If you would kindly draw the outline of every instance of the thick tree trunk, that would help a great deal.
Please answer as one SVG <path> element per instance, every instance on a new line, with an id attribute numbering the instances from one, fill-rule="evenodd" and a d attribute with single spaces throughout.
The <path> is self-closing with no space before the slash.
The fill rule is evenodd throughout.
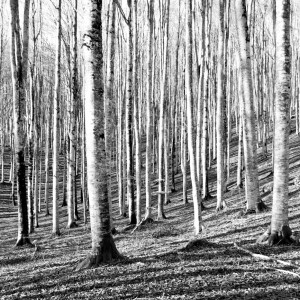
<path id="1" fill-rule="evenodd" d="M 276 10 L 276 86 L 275 110 L 274 141 L 274 177 L 273 200 L 271 226 L 271 233 L 268 243 L 272 245 L 279 242 L 289 242 L 291 233 L 289 226 L 288 214 L 289 184 L 289 145 L 290 123 L 291 86 L 291 58 L 290 49 L 291 45 L 290 40 L 290 11 L 291 7 L 290 0 L 285 0 L 281 1 L 277 1 Z"/>
<path id="2" fill-rule="evenodd" d="M 90 214 L 92 245 L 92 250 L 89 256 L 81 263 L 77 266 L 77 270 L 94 266 L 98 266 L 101 262 L 107 262 L 121 257 L 117 250 L 111 234 L 110 219 L 110 209 L 108 196 L 106 166 L 105 140 L 104 123 L 104 97 L 103 92 L 104 88 L 103 75 L 102 31 L 101 12 L 102 6 L 102 2 L 97 0 L 90 0 L 85 8 L 85 27 L 83 45 L 83 52 L 85 71 L 84 77 L 85 93 L 86 146 L 87 160 L 88 185 L 90 205 Z"/>
<path id="3" fill-rule="evenodd" d="M 16 246 L 21 246 L 25 244 L 30 244 L 28 228 L 28 219 L 27 196 L 24 153 L 25 143 L 25 133 L 24 129 L 25 121 L 26 107 L 25 103 L 26 99 L 25 88 L 25 84 L 27 75 L 28 55 L 28 40 L 29 6 L 30 2 L 29 0 L 25 1 L 24 20 L 23 43 L 23 51 L 21 54 L 21 39 L 20 32 L 19 9 L 18 0 L 10 0 L 11 24 L 11 65 L 12 73 L 13 95 L 14 134 L 14 146 L 16 161 L 17 192 L 18 204 L 18 234 Z"/>
<path id="4" fill-rule="evenodd" d="M 106 84 L 105 110 L 105 136 L 109 137 L 105 139 L 106 151 L 106 164 L 108 180 L 108 192 L 110 206 L 112 201 L 111 192 L 111 152 L 113 148 L 112 145 L 113 130 L 112 121 L 112 104 L 114 100 L 114 73 L 115 51 L 115 31 L 116 9 L 116 4 L 112 1 L 110 4 L 109 14 L 108 33 L 108 37 L 107 60 L 107 75 L 106 79 L 107 85 Z M 111 217 L 111 227 L 113 231 L 113 221 Z"/>

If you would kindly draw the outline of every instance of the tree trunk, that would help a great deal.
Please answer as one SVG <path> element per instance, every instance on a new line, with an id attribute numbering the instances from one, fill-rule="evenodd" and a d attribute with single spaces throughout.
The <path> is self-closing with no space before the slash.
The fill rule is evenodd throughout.
<path id="1" fill-rule="evenodd" d="M 162 47 L 162 68 L 161 72 L 162 72 L 160 88 L 161 89 L 160 94 L 160 105 L 159 119 L 158 140 L 158 219 L 162 219 L 166 218 L 164 212 L 163 203 L 164 205 L 163 196 L 163 191 L 164 181 L 163 177 L 164 153 L 164 146 L 167 147 L 167 145 L 163 145 L 163 143 L 165 132 L 165 123 L 164 118 L 165 120 L 166 98 L 165 100 L 166 95 L 167 73 L 168 50 L 169 30 L 169 14 L 170 0 L 166 0 L 166 9 L 165 7 L 166 15 L 164 20 L 165 24 L 164 33 Z M 163 33 L 162 23 L 160 29 Z M 160 13 L 163 14 L 162 10 Z"/>
<path id="2" fill-rule="evenodd" d="M 224 99 L 225 101 L 224 92 L 224 69 L 223 71 L 224 58 L 226 61 L 226 57 L 224 55 L 224 0 L 219 0 L 219 12 L 220 20 L 219 25 L 218 48 L 218 53 L 217 88 L 217 101 L 216 122 L 217 154 L 217 205 L 216 210 L 218 211 L 224 209 L 226 206 L 224 199 L 224 187 L 225 183 L 224 172 L 224 117 Z"/>
<path id="3" fill-rule="evenodd" d="M 190 162 L 190 175 L 192 183 L 192 195 L 194 207 L 194 227 L 196 235 L 200 233 L 201 227 L 201 206 L 199 206 L 199 202 L 201 201 L 198 182 L 197 178 L 196 161 L 194 140 L 193 127 L 193 115 L 192 111 L 193 101 L 192 65 L 192 0 L 186 0 L 186 58 L 185 81 L 185 86 L 187 102 L 187 123 L 188 145 L 189 154 Z"/>
<path id="4" fill-rule="evenodd" d="M 130 224 L 136 224 L 135 202 L 134 199 L 134 181 L 133 183 L 134 175 L 133 148 L 133 100 L 132 81 L 133 73 L 132 75 L 133 67 L 133 42 L 132 9 L 132 5 L 131 1 L 128 1 L 130 11 L 128 21 L 128 39 L 127 43 L 128 45 L 128 49 L 127 56 L 128 54 L 127 67 L 127 82 L 126 105 L 126 141 L 127 167 L 126 171 L 127 175 L 127 198 L 129 214 L 129 220 Z"/>
<path id="5" fill-rule="evenodd" d="M 110 206 L 112 201 L 111 196 L 111 162 L 112 140 L 113 133 L 112 118 L 112 104 L 114 100 L 114 71 L 115 49 L 115 28 L 116 10 L 116 6 L 113 0 L 110 4 L 109 17 L 108 39 L 107 58 L 107 76 L 106 80 L 107 84 L 106 88 L 105 107 L 104 105 L 105 113 L 105 136 L 109 138 L 105 138 L 106 148 L 106 164 L 108 180 L 108 193 Z M 113 223 L 111 218 L 111 227 L 113 231 Z"/>
<path id="6" fill-rule="evenodd" d="M 102 6 L 102 2 L 97 0 L 91 0 L 86 4 L 85 11 L 85 28 L 82 47 L 84 60 L 85 72 L 84 76 L 85 94 L 86 146 L 87 162 L 88 185 L 90 205 L 90 220 L 91 226 L 92 248 L 91 252 L 85 260 L 77 266 L 77 270 L 94 266 L 98 266 L 101 262 L 107 262 L 121 257 L 116 247 L 111 234 L 110 221 L 110 210 L 108 194 L 106 167 L 105 137 L 104 126 L 104 97 L 103 92 L 104 88 L 103 75 L 102 29 L 101 12 Z"/>
<path id="7" fill-rule="evenodd" d="M 138 97 L 138 88 L 139 90 L 138 81 L 138 34 L 137 25 L 138 27 L 137 20 L 137 0 L 132 0 L 133 4 L 132 10 L 133 14 L 132 22 L 133 36 L 133 87 L 134 109 L 134 121 L 135 143 L 135 163 L 136 195 L 136 222 L 138 225 L 141 221 L 141 161 L 140 138 L 140 126 L 139 109 L 140 105 Z"/>
<path id="8" fill-rule="evenodd" d="M 250 47 L 250 36 L 248 30 L 247 20 L 246 1 L 244 0 L 238 0 L 236 3 L 237 21 L 238 32 L 240 47 L 240 54 L 242 78 L 243 93 L 242 102 L 244 137 L 245 177 L 246 200 L 247 202 L 246 213 L 258 212 L 262 209 L 263 205 L 259 195 L 258 169 L 257 168 L 257 145 L 256 141 L 254 108 L 253 99 L 253 90 L 251 72 Z"/>
<path id="9" fill-rule="evenodd" d="M 61 137 L 59 132 L 60 116 L 60 99 L 61 91 L 60 93 L 61 77 L 61 0 L 58 0 L 58 11 L 57 34 L 57 47 L 56 51 L 55 72 L 55 84 L 53 114 L 53 152 L 52 156 L 53 162 L 52 161 L 53 177 L 53 226 L 52 231 L 53 235 L 60 235 L 59 222 L 59 211 L 58 207 L 59 199 L 59 148 Z"/>
<path id="10" fill-rule="evenodd" d="M 28 33 L 29 19 L 29 8 L 30 0 L 25 0 L 24 20 L 23 43 L 23 50 L 21 54 L 21 39 L 20 32 L 19 9 L 18 0 L 10 0 L 11 24 L 11 62 L 13 91 L 13 104 L 14 126 L 14 146 L 16 161 L 17 192 L 18 204 L 18 234 L 16 246 L 21 246 L 25 244 L 30 244 L 28 228 L 28 216 L 27 199 L 26 182 L 24 153 L 25 143 L 25 133 L 24 129 L 26 109 L 25 100 L 26 102 L 25 85 L 27 76 L 28 54 L 28 41 L 29 37 Z"/>
<path id="11" fill-rule="evenodd" d="M 151 141 L 152 136 L 151 135 L 151 118 L 152 96 L 152 88 L 153 84 L 152 79 L 153 71 L 152 67 L 153 61 L 153 45 L 154 23 L 154 0 L 150 0 L 148 8 L 148 23 L 149 29 L 148 54 L 147 87 L 146 120 L 146 145 L 145 162 L 146 166 L 145 173 L 145 181 L 146 203 L 146 210 L 145 219 L 150 219 L 152 216 L 152 212 L 151 205 L 152 207 L 151 184 L 151 158 L 152 154 Z"/>
<path id="12" fill-rule="evenodd" d="M 276 8 L 276 83 L 275 113 L 274 132 L 274 177 L 273 200 L 271 226 L 271 234 L 269 238 L 269 244 L 273 245 L 279 242 L 290 242 L 291 229 L 289 227 L 288 213 L 289 185 L 289 145 L 290 123 L 291 86 L 291 62 L 290 49 L 291 45 L 290 40 L 290 11 L 291 7 L 290 0 L 277 1 Z"/>

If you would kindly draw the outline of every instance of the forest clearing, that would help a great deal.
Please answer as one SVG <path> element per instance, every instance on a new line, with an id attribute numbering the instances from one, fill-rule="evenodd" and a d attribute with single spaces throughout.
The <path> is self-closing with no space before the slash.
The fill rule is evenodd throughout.
<path id="1" fill-rule="evenodd" d="M 299 223 L 300 165 L 300 21 L 300 3 L 295 0 L 188 0 L 182 1 L 158 0 L 1 0 L 0 8 L 0 295 L 2 299 L 300 299 Z"/>

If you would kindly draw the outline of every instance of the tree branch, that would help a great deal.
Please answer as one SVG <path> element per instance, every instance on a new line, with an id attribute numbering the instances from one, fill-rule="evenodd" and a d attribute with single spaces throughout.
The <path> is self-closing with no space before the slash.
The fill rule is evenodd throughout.
<path id="1" fill-rule="evenodd" d="M 129 25 L 129 21 L 126 17 L 124 12 L 118 0 L 113 0 L 113 1 L 117 6 L 119 10 L 119 11 L 123 18 L 126 24 Z"/>

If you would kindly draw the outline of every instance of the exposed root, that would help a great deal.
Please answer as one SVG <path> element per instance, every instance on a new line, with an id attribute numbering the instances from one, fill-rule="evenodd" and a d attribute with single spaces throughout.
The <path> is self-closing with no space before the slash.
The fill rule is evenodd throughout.
<path id="1" fill-rule="evenodd" d="M 171 203 L 171 200 L 169 198 L 165 203 L 164 201 L 164 205 L 167 205 Z"/>
<path id="2" fill-rule="evenodd" d="M 284 225 L 279 231 L 275 231 L 271 232 L 271 230 L 270 225 L 268 228 L 262 235 L 258 237 L 256 243 L 261 244 L 266 244 L 270 246 L 281 245 L 288 245 L 297 243 L 297 241 L 296 237 L 292 235 L 292 231 L 288 225 Z"/>
<path id="3" fill-rule="evenodd" d="M 243 189 L 244 188 L 243 183 L 244 182 L 240 182 L 239 184 L 238 182 L 236 188 L 241 189 Z"/>
<path id="4" fill-rule="evenodd" d="M 271 227 L 269 226 L 265 232 L 261 235 L 260 235 L 256 241 L 257 244 L 266 244 L 270 235 L 271 231 Z"/>
<path id="5" fill-rule="evenodd" d="M 140 223 L 136 225 L 136 227 L 132 230 L 131 234 L 132 234 L 138 229 L 142 226 L 147 224 L 151 224 L 155 221 L 151 218 L 150 217 L 146 218 L 147 219 L 143 218 Z"/>
<path id="6" fill-rule="evenodd" d="M 120 260 L 124 258 L 118 251 L 116 247 L 113 239 L 110 233 L 108 236 L 104 237 L 97 247 L 95 247 L 89 255 L 80 263 L 79 263 L 75 269 L 75 271 L 80 271 L 85 269 L 89 269 L 94 267 L 98 267 L 101 263 L 107 263 L 111 262 L 115 260 Z"/>
<path id="7" fill-rule="evenodd" d="M 165 215 L 163 211 L 162 213 L 158 215 L 157 220 L 167 219 L 166 215 Z"/>
<path id="8" fill-rule="evenodd" d="M 77 222 L 78 221 L 81 219 L 78 213 L 79 212 L 75 213 L 74 218 Z"/>
<path id="9" fill-rule="evenodd" d="M 202 201 L 201 203 L 201 211 L 203 211 L 209 208 L 206 207 L 206 205 L 205 207 Z"/>
<path id="10" fill-rule="evenodd" d="M 73 222 L 68 223 L 66 228 L 69 229 L 78 227 L 78 225 L 75 221 L 71 221 Z"/>
<path id="11" fill-rule="evenodd" d="M 221 204 L 217 205 L 216 210 L 216 212 L 219 212 L 227 209 L 227 205 L 225 201 L 222 201 Z"/>
<path id="12" fill-rule="evenodd" d="M 15 247 L 27 246 L 30 247 L 35 247 L 31 242 L 28 236 L 24 237 L 26 236 L 20 236 L 22 237 L 18 238 L 17 243 L 16 241 Z"/>

